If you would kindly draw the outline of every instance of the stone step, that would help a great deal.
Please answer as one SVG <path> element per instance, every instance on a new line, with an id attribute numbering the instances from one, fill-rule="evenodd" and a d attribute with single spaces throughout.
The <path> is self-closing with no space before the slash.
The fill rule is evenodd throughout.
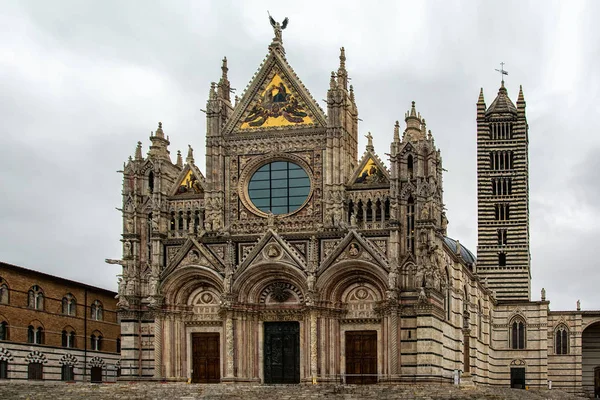
<path id="1" fill-rule="evenodd" d="M 245 385 L 225 384 L 205 385 L 178 383 L 125 383 L 105 384 L 38 382 L 25 382 L 5 381 L 0 383 L 0 399 L 57 400 L 109 400 L 116 399 L 139 400 L 265 400 L 269 399 L 282 400 L 310 399 L 359 400 L 402 399 L 413 400 L 469 400 L 476 399 L 499 400 L 524 400 L 528 399 L 551 400 L 573 400 L 582 398 L 556 390 L 525 390 L 480 386 L 473 388 L 461 388 L 453 386 L 429 385 L 366 385 L 362 386 L 350 385 Z"/>

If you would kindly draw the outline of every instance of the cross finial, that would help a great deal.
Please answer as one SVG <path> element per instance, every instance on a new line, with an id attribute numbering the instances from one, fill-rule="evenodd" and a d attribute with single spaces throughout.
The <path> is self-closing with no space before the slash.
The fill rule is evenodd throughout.
<path id="1" fill-rule="evenodd" d="M 496 71 L 501 73 L 501 79 L 503 85 L 504 83 L 504 75 L 508 75 L 508 73 L 504 68 L 505 63 L 503 62 L 500 63 L 501 67 L 500 69 L 495 69 Z"/>

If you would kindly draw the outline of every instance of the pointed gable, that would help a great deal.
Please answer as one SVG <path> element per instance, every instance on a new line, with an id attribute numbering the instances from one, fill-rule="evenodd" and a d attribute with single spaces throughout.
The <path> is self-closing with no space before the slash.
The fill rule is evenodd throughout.
<path id="1" fill-rule="evenodd" d="M 353 229 L 351 229 L 346 236 L 332 251 L 330 251 L 319 267 L 319 275 L 323 274 L 326 269 L 338 261 L 349 260 L 361 260 L 376 264 L 389 271 L 389 262 L 380 249 L 376 247 L 373 243 L 366 239 Z"/>
<path id="2" fill-rule="evenodd" d="M 176 180 L 174 185 L 171 190 L 170 195 L 175 196 L 194 197 L 203 196 L 205 191 L 205 179 L 199 170 L 195 165 L 188 163 L 183 169 Z"/>
<path id="3" fill-rule="evenodd" d="M 311 95 L 282 55 L 275 51 L 271 51 L 262 65 L 259 71 L 249 85 L 241 100 L 237 105 L 232 116 L 224 128 L 226 134 L 234 132 L 239 133 L 251 132 L 262 129 L 326 126 L 326 118 L 323 111 Z"/>
<path id="4" fill-rule="evenodd" d="M 192 237 L 189 237 L 185 243 L 181 246 L 174 257 L 163 271 L 161 275 L 163 279 L 168 276 L 180 266 L 193 265 L 198 265 L 212 269 L 220 273 L 224 273 L 225 267 L 223 262 L 213 255 L 213 253 L 202 244 Z"/>
<path id="5" fill-rule="evenodd" d="M 372 151 L 369 148 L 364 154 L 353 174 L 348 182 L 348 186 L 389 186 L 389 172 L 378 156 Z"/>

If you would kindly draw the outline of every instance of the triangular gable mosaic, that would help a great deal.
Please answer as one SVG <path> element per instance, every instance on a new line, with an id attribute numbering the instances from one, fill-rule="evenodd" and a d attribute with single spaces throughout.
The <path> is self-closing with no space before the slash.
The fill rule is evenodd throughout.
<path id="1" fill-rule="evenodd" d="M 171 195 L 176 196 L 184 195 L 189 196 L 196 196 L 203 195 L 204 191 L 203 183 L 204 179 L 201 173 L 193 168 L 188 164 L 184 168 L 177 179 L 172 191 L 171 190 Z"/>
<path id="2" fill-rule="evenodd" d="M 273 129 L 316 126 L 323 127 L 327 126 L 325 114 L 284 58 L 276 52 L 270 52 L 246 90 L 242 98 L 238 103 L 231 117 L 224 128 L 224 133 L 242 133 Z"/>
<path id="3" fill-rule="evenodd" d="M 349 182 L 350 185 L 389 185 L 389 173 L 378 157 L 370 151 L 367 151 L 364 155 L 359 165 L 353 174 Z"/>

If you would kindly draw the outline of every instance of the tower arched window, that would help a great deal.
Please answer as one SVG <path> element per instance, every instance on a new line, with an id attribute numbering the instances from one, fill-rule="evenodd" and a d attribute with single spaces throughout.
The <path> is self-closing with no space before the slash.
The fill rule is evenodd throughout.
<path id="1" fill-rule="evenodd" d="M 526 330 L 525 321 L 520 317 L 515 317 L 512 321 L 509 326 L 510 332 L 509 331 L 510 348 L 515 349 L 526 349 Z"/>
<path id="2" fill-rule="evenodd" d="M 30 289 L 28 293 L 28 307 L 38 310 L 43 310 L 44 306 L 44 295 L 42 289 L 37 285 L 33 285 Z"/>
<path id="3" fill-rule="evenodd" d="M 91 308 L 91 319 L 99 321 L 103 320 L 103 308 L 102 303 L 98 300 L 96 300 L 92 303 Z"/>
<path id="4" fill-rule="evenodd" d="M 569 335 L 568 328 L 564 325 L 560 325 L 555 331 L 555 354 L 560 355 L 564 355 L 568 354 L 569 346 L 568 347 L 569 341 Z"/>
<path id="5" fill-rule="evenodd" d="M 409 196 L 407 203 L 406 218 L 407 240 L 407 251 L 413 254 L 415 253 L 414 234 L 415 236 L 415 206 L 413 196 Z"/>
<path id="6" fill-rule="evenodd" d="M 9 304 L 9 289 L 8 285 L 4 279 L 0 278 L 0 304 Z"/>
<path id="7" fill-rule="evenodd" d="M 506 266 L 506 253 L 502 252 L 501 252 L 499 253 L 498 254 L 498 265 L 502 267 Z"/>
<path id="8" fill-rule="evenodd" d="M 75 316 L 76 314 L 76 301 L 73 295 L 69 293 L 64 296 L 62 300 L 62 313 L 66 315 Z"/>
<path id="9" fill-rule="evenodd" d="M 413 157 L 412 155 L 408 155 L 407 160 L 407 170 L 409 178 L 411 178 L 412 179 L 414 175 L 414 162 Z"/>
<path id="10" fill-rule="evenodd" d="M 153 193 L 154 191 L 154 175 L 153 171 L 150 171 L 148 175 L 148 189 L 149 193 Z"/>

